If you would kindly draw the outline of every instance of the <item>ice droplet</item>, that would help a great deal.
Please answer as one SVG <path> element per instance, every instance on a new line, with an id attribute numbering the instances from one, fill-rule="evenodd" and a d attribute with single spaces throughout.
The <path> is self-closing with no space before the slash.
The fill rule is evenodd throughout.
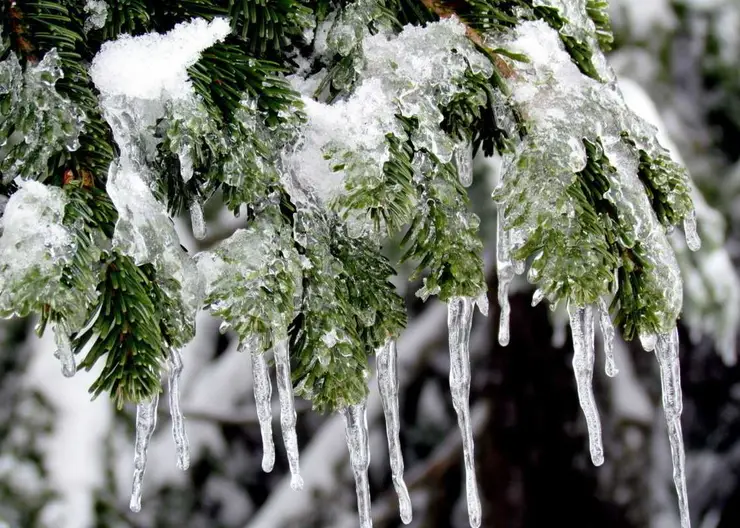
<path id="1" fill-rule="evenodd" d="M 366 414 L 367 401 L 358 404 L 349 406 L 341 411 L 344 419 L 346 439 L 350 455 L 350 460 L 355 480 L 360 524 L 360 528 L 372 528 L 371 507 L 371 501 L 368 476 L 368 470 L 370 462 L 369 438 Z"/>
<path id="2" fill-rule="evenodd" d="M 662 389 L 662 399 L 667 425 L 673 468 L 673 476 L 678 498 L 681 523 L 681 528 L 690 528 L 690 521 L 685 469 L 685 457 L 681 423 L 682 403 L 682 395 L 680 375 L 678 331 L 675 327 L 672 331 L 658 335 L 655 351 L 659 363 Z"/>
<path id="3" fill-rule="evenodd" d="M 652 333 L 638 333 L 639 339 L 644 350 L 648 352 L 652 352 L 655 348 L 657 339 L 657 335 Z"/>
<path id="4" fill-rule="evenodd" d="M 614 377 L 619 373 L 615 363 L 614 352 L 615 329 L 611 320 L 607 304 L 604 299 L 599 298 L 598 303 L 600 326 L 603 338 L 603 346 L 605 357 L 605 371 L 608 377 Z"/>
<path id="5" fill-rule="evenodd" d="M 589 444 L 592 462 L 597 466 L 602 465 L 604 461 L 600 417 L 596 406 L 592 387 L 594 367 L 594 330 L 592 306 L 569 308 L 570 322 L 574 349 L 573 366 L 577 384 L 577 388 L 580 404 L 586 420 L 589 438 Z"/>
<path id="6" fill-rule="evenodd" d="M 184 417 L 180 405 L 180 381 L 183 365 L 180 350 L 172 349 L 168 360 L 170 371 L 168 381 L 169 403 L 172 422 L 172 432 L 177 454 L 177 467 L 182 470 L 187 470 L 190 465 L 190 457 L 189 444 L 184 424 Z"/>
<path id="7" fill-rule="evenodd" d="M 291 376 L 289 354 L 287 340 L 283 339 L 276 343 L 274 350 L 277 383 L 281 412 L 281 426 L 283 439 L 287 454 L 291 475 L 291 487 L 295 490 L 303 490 L 303 480 L 300 475 L 299 460 L 299 453 L 296 430 L 296 414 Z"/>
<path id="8" fill-rule="evenodd" d="M 135 450 L 134 457 L 134 472 L 131 497 L 130 502 L 130 510 L 134 512 L 139 512 L 141 508 L 142 485 L 147 463 L 147 453 L 148 447 L 156 426 L 157 418 L 157 408 L 159 399 L 159 395 L 157 392 L 149 402 L 142 402 L 137 405 Z"/>
<path id="9" fill-rule="evenodd" d="M 400 423 L 398 396 L 399 385 L 397 367 L 397 349 L 395 341 L 389 339 L 384 346 L 378 349 L 376 353 L 377 359 L 377 375 L 379 391 L 381 398 L 385 419 L 393 484 L 399 499 L 399 508 L 401 519 L 405 525 L 412 521 L 412 506 L 407 488 L 403 478 L 404 464 L 399 435 Z"/>
<path id="10" fill-rule="evenodd" d="M 196 199 L 190 205 L 190 209 L 191 223 L 194 237 L 198 240 L 202 240 L 206 238 L 207 234 L 207 230 L 202 206 Z"/>
<path id="11" fill-rule="evenodd" d="M 532 297 L 531 306 L 534 307 L 536 306 L 543 300 L 545 296 L 544 292 L 540 289 L 536 289 Z"/>
<path id="12" fill-rule="evenodd" d="M 253 375 L 253 384 L 256 409 L 261 433 L 263 448 L 262 468 L 264 472 L 271 472 L 274 466 L 275 456 L 275 450 L 272 429 L 272 419 L 271 404 L 272 388 L 268 368 L 267 361 L 263 353 L 252 349 L 251 345 L 243 345 L 249 350 L 252 359 Z"/>
<path id="13" fill-rule="evenodd" d="M 450 372 L 449 379 L 453 405 L 457 414 L 459 428 L 462 435 L 468 509 L 470 525 L 475 528 L 480 526 L 482 516 L 475 471 L 474 444 L 470 418 L 469 397 L 471 378 L 469 354 L 469 342 L 472 320 L 474 299 L 463 297 L 453 297 L 448 304 L 448 320 L 450 363 Z"/>
<path id="14" fill-rule="evenodd" d="M 67 328 L 64 323 L 57 323 L 54 328 L 54 334 L 56 346 L 57 347 L 54 355 L 60 362 L 62 366 L 62 372 L 65 377 L 73 377 L 76 372 L 76 364 L 74 354 L 72 350 L 71 342 Z"/>
<path id="15" fill-rule="evenodd" d="M 510 236 L 504 227 L 504 215 L 499 206 L 498 215 L 496 248 L 498 284 L 498 300 L 501 312 L 500 317 L 498 340 L 501 347 L 509 344 L 510 336 L 509 317 L 510 319 L 509 288 L 510 284 L 514 277 L 515 273 L 514 267 L 510 255 Z"/>
<path id="16" fill-rule="evenodd" d="M 684 219 L 683 224 L 686 241 L 688 248 L 692 251 L 698 251 L 701 247 L 701 240 L 697 231 L 696 214 L 695 210 L 692 209 L 688 215 Z"/>

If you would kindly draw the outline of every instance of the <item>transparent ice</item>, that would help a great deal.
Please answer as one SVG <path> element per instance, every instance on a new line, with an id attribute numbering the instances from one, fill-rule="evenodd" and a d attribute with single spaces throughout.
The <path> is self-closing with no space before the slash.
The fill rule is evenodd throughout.
<path id="1" fill-rule="evenodd" d="M 603 298 L 599 298 L 597 306 L 598 306 L 600 326 L 603 339 L 603 346 L 605 357 L 605 373 L 610 377 L 614 377 L 619 373 L 615 363 L 614 352 L 614 348 L 615 330 L 609 313 L 609 309 L 607 303 Z"/>
<path id="2" fill-rule="evenodd" d="M 291 487 L 295 490 L 303 489 L 303 480 L 300 475 L 299 462 L 299 452 L 296 431 L 296 413 L 294 399 L 287 338 L 277 342 L 273 349 L 275 362 L 277 383 L 281 412 L 281 428 L 288 459 L 291 475 Z"/>
<path id="3" fill-rule="evenodd" d="M 68 329 L 65 323 L 59 323 L 54 326 L 54 332 L 56 347 L 55 356 L 60 362 L 62 366 L 62 372 L 65 377 L 73 377 L 76 372 L 76 364 Z"/>
<path id="4" fill-rule="evenodd" d="M 157 418 L 157 410 L 159 395 L 157 392 L 150 401 L 137 404 L 136 423 L 136 434 L 134 460 L 134 471 L 131 498 L 130 501 L 130 510 L 134 512 L 139 512 L 141 508 L 142 487 L 143 479 L 147 463 L 147 451 L 156 426 Z"/>
<path id="5" fill-rule="evenodd" d="M 370 462 L 369 437 L 366 413 L 367 401 L 358 404 L 352 405 L 342 410 L 342 415 L 345 422 L 345 434 L 350 456 L 350 462 L 355 479 L 360 528 L 372 528 L 371 501 L 368 476 L 368 470 Z"/>
<path id="6" fill-rule="evenodd" d="M 451 298 L 448 304 L 448 321 L 450 364 L 450 373 L 449 377 L 453 406 L 457 414 L 459 427 L 463 441 L 463 450 L 466 481 L 466 492 L 470 525 L 475 528 L 481 525 L 481 519 L 482 515 L 475 471 L 474 443 L 470 417 L 469 397 L 471 378 L 469 350 L 469 342 L 474 305 L 474 300 L 466 297 Z"/>
<path id="7" fill-rule="evenodd" d="M 690 528 L 690 521 L 688 497 L 686 483 L 685 455 L 681 423 L 681 415 L 683 407 L 680 375 L 678 330 L 674 328 L 671 332 L 658 334 L 655 352 L 659 364 L 662 389 L 662 401 L 667 425 L 673 468 L 673 477 L 678 497 L 681 524 L 681 528 Z"/>
<path id="8" fill-rule="evenodd" d="M 172 349 L 168 358 L 169 371 L 168 386 L 170 412 L 172 420 L 172 433 L 176 449 L 177 457 L 177 467 L 182 470 L 187 470 L 190 465 L 190 457 L 189 444 L 185 429 L 184 418 L 181 408 L 180 402 L 181 398 L 180 386 L 180 382 L 183 366 L 181 352 L 176 349 Z"/>
<path id="9" fill-rule="evenodd" d="M 400 429 L 400 419 L 398 397 L 399 384 L 397 366 L 397 349 L 395 340 L 389 339 L 376 353 L 378 386 L 384 413 L 392 477 L 394 487 L 398 496 L 400 516 L 405 525 L 412 521 L 412 507 L 407 487 L 403 478 L 404 464 L 399 435 Z"/>
<path id="10" fill-rule="evenodd" d="M 201 203 L 197 201 L 193 201 L 190 206 L 190 211 L 191 223 L 194 237 L 198 240 L 204 240 L 207 235 L 207 230 Z"/>
<path id="11" fill-rule="evenodd" d="M 253 376 L 253 387 L 256 407 L 262 440 L 263 449 L 262 466 L 263 471 L 267 472 L 271 472 L 274 466 L 275 458 L 275 451 L 272 428 L 272 415 L 271 406 L 272 388 L 267 361 L 265 354 L 247 345 L 245 348 L 251 353 Z"/>
<path id="12" fill-rule="evenodd" d="M 698 251 L 701 247 L 701 240 L 697 232 L 696 215 L 695 210 L 692 210 L 689 215 L 685 218 L 683 223 L 686 240 L 687 245 L 691 251 Z"/>
<path id="13" fill-rule="evenodd" d="M 592 387 L 594 368 L 594 326 L 592 306 L 583 307 L 569 307 L 570 321 L 574 351 L 573 360 L 573 367 L 576 379 L 579 401 L 585 417 L 587 425 L 591 458 L 594 465 L 599 466 L 604 463 L 604 456 L 600 418 L 596 405 Z"/>
<path id="14" fill-rule="evenodd" d="M 500 345 L 505 346 L 509 344 L 510 336 L 510 317 L 509 286 L 515 275 L 515 270 L 510 254 L 511 248 L 510 232 L 504 227 L 504 216 L 500 206 L 497 213 L 498 217 L 496 244 L 496 257 L 498 281 L 498 301 L 500 308 L 500 319 L 498 339 Z"/>

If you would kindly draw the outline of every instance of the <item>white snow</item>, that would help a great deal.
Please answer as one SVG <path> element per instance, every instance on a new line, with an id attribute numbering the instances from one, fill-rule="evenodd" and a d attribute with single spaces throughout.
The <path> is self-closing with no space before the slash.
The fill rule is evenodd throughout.
<path id="1" fill-rule="evenodd" d="M 121 95 L 133 98 L 153 100 L 186 98 L 190 96 L 191 86 L 186 70 L 198 60 L 202 51 L 224 39 L 231 31 L 230 24 L 226 18 L 218 17 L 209 22 L 203 19 L 196 19 L 178 24 L 172 30 L 165 34 L 150 33 L 135 37 L 125 34 L 113 41 L 105 42 L 93 60 L 90 69 L 90 77 L 104 97 Z"/>

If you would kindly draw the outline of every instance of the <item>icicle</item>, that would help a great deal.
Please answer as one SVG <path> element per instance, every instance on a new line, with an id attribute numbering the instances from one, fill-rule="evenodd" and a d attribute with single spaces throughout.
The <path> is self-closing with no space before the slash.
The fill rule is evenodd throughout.
<path id="1" fill-rule="evenodd" d="M 263 448 L 262 469 L 266 472 L 271 472 L 274 466 L 275 456 L 275 450 L 272 429 L 272 419 L 271 404 L 272 388 L 266 359 L 263 353 L 255 350 L 250 350 L 252 359 L 254 395 L 255 399 L 257 413 L 262 439 Z"/>
<path id="2" fill-rule="evenodd" d="M 544 292 L 540 289 L 536 289 L 532 297 L 531 306 L 534 307 L 536 306 L 543 300 L 545 296 Z"/>
<path id="3" fill-rule="evenodd" d="M 690 528 L 690 521 L 685 470 L 685 457 L 681 426 L 682 400 L 682 394 L 680 376 L 678 331 L 674 328 L 671 332 L 658 335 L 655 351 L 660 367 L 663 406 L 666 419 L 672 458 L 674 483 L 677 491 L 681 523 L 681 528 Z"/>
<path id="4" fill-rule="evenodd" d="M 684 218 L 683 226 L 687 245 L 691 251 L 698 251 L 701 247 L 701 240 L 697 232 L 696 216 L 696 212 L 692 209 L 690 213 Z"/>
<path id="5" fill-rule="evenodd" d="M 169 400 L 170 412 L 172 420 L 172 432 L 177 454 L 177 467 L 182 470 L 187 470 L 190 465 L 190 459 L 189 444 L 184 425 L 184 418 L 180 406 L 180 379 L 183 366 L 181 354 L 179 350 L 173 349 L 170 354 L 168 360 L 170 371 L 168 382 Z"/>
<path id="6" fill-rule="evenodd" d="M 195 199 L 190 205 L 190 209 L 191 223 L 194 237 L 198 240 L 202 240 L 206 238 L 207 232 L 202 206 L 200 202 Z"/>
<path id="7" fill-rule="evenodd" d="M 594 330 L 592 306 L 569 308 L 570 322 L 574 349 L 573 366 L 576 378 L 579 401 L 585 417 L 588 429 L 591 458 L 594 465 L 599 466 L 603 464 L 604 460 L 600 419 L 593 395 L 592 385 L 594 366 Z"/>
<path id="8" fill-rule="evenodd" d="M 457 414 L 459 427 L 462 435 L 468 509 L 470 525 L 475 528 L 480 527 L 482 514 L 475 473 L 474 454 L 474 445 L 470 419 L 469 396 L 471 377 L 469 355 L 469 340 L 472 321 L 473 307 L 473 300 L 465 297 L 456 297 L 451 299 L 448 304 L 448 320 L 450 363 L 450 373 L 449 377 L 453 406 Z"/>
<path id="9" fill-rule="evenodd" d="M 404 463 L 399 439 L 400 423 L 398 401 L 398 389 L 397 356 L 396 341 L 388 340 L 383 347 L 377 350 L 377 373 L 378 383 L 385 419 L 393 484 L 399 499 L 399 507 L 401 519 L 405 525 L 412 521 L 412 506 L 407 488 L 403 479 Z"/>
<path id="10" fill-rule="evenodd" d="M 296 416 L 287 340 L 278 341 L 274 348 L 277 384 L 281 411 L 281 426 L 283 439 L 287 454 L 291 475 L 291 487 L 295 490 L 303 489 L 303 480 L 300 475 L 299 462 L 299 453 L 296 430 Z"/>
<path id="11" fill-rule="evenodd" d="M 509 286 L 514 277 L 515 273 L 514 267 L 510 257 L 510 236 L 504 228 L 504 219 L 502 210 L 502 206 L 499 206 L 498 214 L 496 251 L 497 255 L 498 299 L 501 311 L 498 340 L 500 345 L 504 346 L 508 345 L 510 338 L 510 329 L 509 325 L 510 307 L 508 296 Z"/>
<path id="12" fill-rule="evenodd" d="M 219 332 L 221 335 L 225 335 L 228 331 L 230 327 L 230 326 L 226 321 L 222 321 L 219 326 Z"/>
<path id="13" fill-rule="evenodd" d="M 475 304 L 480 312 L 483 316 L 488 317 L 489 311 L 489 306 L 488 295 L 487 291 L 483 291 L 475 300 Z"/>
<path id="14" fill-rule="evenodd" d="M 346 439 L 350 455 L 350 460 L 355 480 L 360 524 L 360 528 L 372 528 L 371 507 L 371 500 L 369 487 L 368 472 L 370 461 L 369 438 L 366 414 L 366 400 L 361 403 L 351 406 L 342 410 L 345 426 Z"/>
<path id="15" fill-rule="evenodd" d="M 455 148 L 455 164 L 457 168 L 460 181 L 464 187 L 469 187 L 473 181 L 473 145 L 471 141 L 463 141 Z"/>
<path id="16" fill-rule="evenodd" d="M 62 366 L 62 372 L 65 377 L 73 377 L 76 372 L 76 366 L 75 357 L 71 346 L 71 342 L 66 324 L 62 323 L 58 323 L 54 328 L 54 334 L 56 346 L 57 348 L 54 355 L 60 362 Z"/>
<path id="17" fill-rule="evenodd" d="M 135 450 L 134 459 L 134 472 L 132 490 L 130 502 L 130 510 L 134 512 L 139 512 L 141 508 L 142 484 L 147 462 L 147 453 L 148 447 L 156 426 L 157 418 L 157 408 L 160 394 L 156 393 L 150 402 L 142 402 L 137 405 Z"/>
<path id="18" fill-rule="evenodd" d="M 605 301 L 600 297 L 598 303 L 600 326 L 603 338 L 603 345 L 605 357 L 605 371 L 608 377 L 615 377 L 618 373 L 615 362 L 613 346 L 614 348 L 615 331 L 610 316 L 608 307 Z"/>

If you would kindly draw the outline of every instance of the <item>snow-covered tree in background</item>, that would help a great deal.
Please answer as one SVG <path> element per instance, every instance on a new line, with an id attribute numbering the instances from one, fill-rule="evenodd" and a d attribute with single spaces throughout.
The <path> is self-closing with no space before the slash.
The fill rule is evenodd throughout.
<path id="1" fill-rule="evenodd" d="M 118 406 L 137 404 L 134 483 L 130 509 L 139 511 L 148 448 L 156 423 L 161 380 L 166 372 L 178 468 L 188 469 L 190 453 L 178 394 L 183 363 L 198 361 L 181 352 L 196 337 L 196 313 L 206 307 L 251 359 L 254 392 L 263 445 L 262 468 L 269 472 L 275 463 L 272 427 L 270 356 L 275 366 L 282 432 L 294 489 L 301 489 L 294 395 L 309 400 L 317 411 L 342 413 L 356 486 L 361 526 L 370 526 L 368 401 L 370 362 L 373 355 L 386 424 L 392 477 L 404 523 L 412 517 L 399 441 L 397 341 L 406 324 L 406 307 L 390 277 L 410 262 L 412 280 L 422 278 L 418 298 L 437 297 L 448 305 L 451 398 L 462 435 L 470 525 L 480 526 L 482 514 L 474 466 L 469 345 L 474 306 L 488 312 L 480 222 L 468 198 L 475 154 L 494 156 L 502 163 L 493 197 L 497 210 L 496 263 L 500 309 L 499 344 L 510 342 L 508 287 L 520 274 L 537 287 L 532 300 L 566 308 L 572 331 L 576 385 L 588 428 L 591 458 L 597 466 L 604 462 L 600 420 L 593 393 L 595 317 L 603 334 L 607 375 L 617 374 L 612 351 L 616 327 L 627 340 L 637 337 L 658 360 L 682 528 L 689 526 L 682 434 L 677 322 L 684 297 L 676 247 L 685 271 L 694 269 L 684 248 L 699 249 L 694 202 L 700 219 L 716 216 L 696 192 L 682 167 L 656 139 L 656 129 L 628 107 L 602 52 L 612 44 L 606 3 L 598 0 L 435 1 L 431 0 L 283 1 L 89 1 L 62 0 L 45 2 L 2 2 L 3 60 L 0 66 L 0 188 L 3 212 L 0 245 L 0 315 L 38 315 L 38 334 L 51 327 L 64 375 L 96 368 L 92 394 L 107 393 Z M 729 363 L 737 315 L 713 326 L 704 325 L 700 295 L 687 297 L 697 335 L 712 333 Z M 244 221 L 225 233 L 206 225 L 204 208 L 222 206 Z M 191 234 L 205 242 L 200 252 L 172 221 L 189 212 Z M 669 233 L 682 224 L 686 243 Z M 714 250 L 722 247 L 721 233 L 711 239 Z"/>

